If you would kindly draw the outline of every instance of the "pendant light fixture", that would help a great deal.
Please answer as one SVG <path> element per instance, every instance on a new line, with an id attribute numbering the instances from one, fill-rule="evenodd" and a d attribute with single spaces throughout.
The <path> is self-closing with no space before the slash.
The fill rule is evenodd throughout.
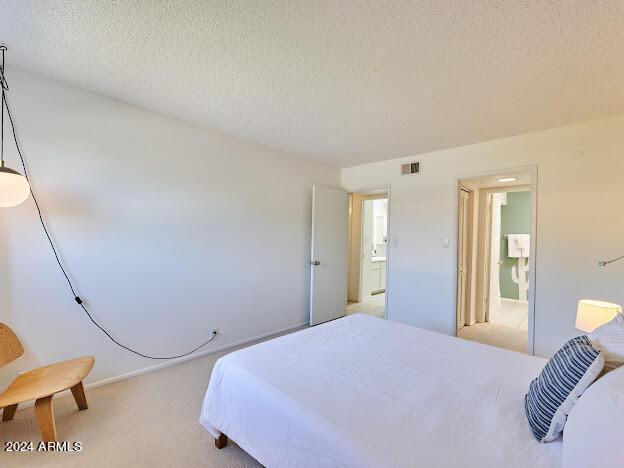
<path id="1" fill-rule="evenodd" d="M 2 99 L 0 113 L 0 208 L 13 207 L 21 204 L 29 197 L 30 191 L 30 186 L 27 179 L 23 175 L 16 171 L 5 166 L 4 157 L 4 116 L 6 104 L 6 91 L 8 91 L 8 85 L 5 78 L 5 54 L 6 48 L 3 44 L 0 48 L 2 58 L 0 72 L 0 80 Z"/>

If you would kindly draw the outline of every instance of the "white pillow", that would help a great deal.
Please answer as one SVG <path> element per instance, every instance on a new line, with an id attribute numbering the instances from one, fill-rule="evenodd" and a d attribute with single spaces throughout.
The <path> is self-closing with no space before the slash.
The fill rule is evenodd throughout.
<path id="1" fill-rule="evenodd" d="M 605 354 L 605 371 L 611 370 L 624 364 L 624 317 L 622 313 L 618 313 L 615 318 L 593 331 L 589 336 L 590 342 Z"/>
<path id="2" fill-rule="evenodd" d="M 589 387 L 579 399 L 569 414 L 563 435 L 562 468 L 601 468 L 620 467 L 624 466 L 624 446 L 622 433 L 624 429 L 624 366 L 606 374 Z"/>

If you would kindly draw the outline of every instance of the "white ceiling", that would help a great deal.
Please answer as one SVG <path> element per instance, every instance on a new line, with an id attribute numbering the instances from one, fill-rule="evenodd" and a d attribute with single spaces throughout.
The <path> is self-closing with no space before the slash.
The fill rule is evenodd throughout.
<path id="1" fill-rule="evenodd" d="M 252 141 L 342 167 L 472 143 L 624 113 L 624 1 L 402 1 L 290 0 L 276 1 L 54 0 L 40 1 L 0 0 L 0 40 L 9 46 L 9 64 Z"/>

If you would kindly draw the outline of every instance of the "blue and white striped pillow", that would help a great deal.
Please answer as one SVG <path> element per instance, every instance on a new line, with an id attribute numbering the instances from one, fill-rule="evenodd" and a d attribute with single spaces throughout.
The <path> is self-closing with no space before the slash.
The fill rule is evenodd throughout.
<path id="1" fill-rule="evenodd" d="M 569 413 L 575 403 L 588 386 L 597 378 L 604 366 L 604 354 L 593 346 L 587 336 L 580 336 L 570 340 L 550 359 L 537 378 L 532 381 L 525 399 L 525 410 L 529 424 L 535 438 L 542 442 L 547 442 L 555 439 L 561 434 Z"/>

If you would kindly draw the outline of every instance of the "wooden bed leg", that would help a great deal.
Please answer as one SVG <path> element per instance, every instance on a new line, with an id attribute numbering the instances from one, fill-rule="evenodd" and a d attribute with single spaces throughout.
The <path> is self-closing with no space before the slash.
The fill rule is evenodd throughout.
<path id="1" fill-rule="evenodd" d="M 227 446 L 228 438 L 225 434 L 220 434 L 219 437 L 215 438 L 215 445 L 217 449 L 221 449 Z"/>
<path id="2" fill-rule="evenodd" d="M 13 420 L 16 411 L 18 406 L 18 404 L 14 404 L 6 407 L 3 410 L 2 421 L 9 421 Z"/>

